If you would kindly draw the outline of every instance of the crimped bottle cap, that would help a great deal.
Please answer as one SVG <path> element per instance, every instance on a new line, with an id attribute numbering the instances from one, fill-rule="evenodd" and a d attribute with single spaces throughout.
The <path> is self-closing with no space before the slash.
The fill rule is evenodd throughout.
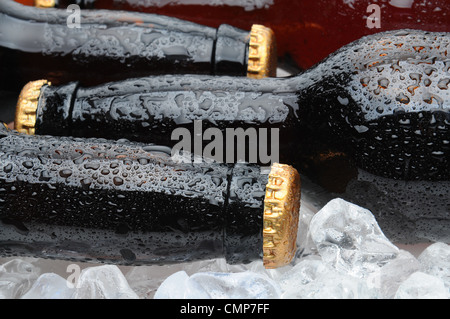
<path id="1" fill-rule="evenodd" d="M 266 190 L 264 205 L 263 247 L 263 263 L 266 269 L 271 269 L 283 266 L 289 264 L 292 260 L 296 252 L 296 244 L 298 227 L 301 192 L 300 187 L 300 176 L 296 169 L 288 165 L 284 165 L 276 163 L 272 165 Z"/>
<path id="2" fill-rule="evenodd" d="M 250 33 L 249 52 L 247 73 L 247 77 L 257 79 L 276 76 L 277 61 L 276 42 L 274 33 L 270 28 L 260 25 L 253 25 Z"/>
<path id="3" fill-rule="evenodd" d="M 41 88 L 45 85 L 51 85 L 47 80 L 39 80 L 30 82 L 24 86 L 19 96 L 16 108 L 15 119 L 15 128 L 18 132 L 25 133 L 31 135 L 35 135 L 36 114 L 39 98 L 41 92 Z"/>
<path id="4" fill-rule="evenodd" d="M 54 8 L 56 4 L 55 0 L 35 0 L 34 3 L 35 7 L 46 8 Z"/>

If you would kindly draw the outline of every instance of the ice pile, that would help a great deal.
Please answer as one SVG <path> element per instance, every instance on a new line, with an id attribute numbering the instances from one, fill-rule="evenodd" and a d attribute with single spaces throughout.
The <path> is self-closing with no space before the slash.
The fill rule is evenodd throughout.
<path id="1" fill-rule="evenodd" d="M 16 259 L 4 264 L 0 270 L 0 289 L 1 297 L 7 299 L 13 298 L 32 299 L 136 299 L 140 297 L 131 289 L 121 271 L 117 266 L 107 265 L 85 268 L 79 275 L 75 284 L 55 273 L 43 273 L 38 277 L 39 268 L 25 261 Z"/>
<path id="2" fill-rule="evenodd" d="M 171 276 L 163 282 L 161 286 L 155 294 L 155 299 L 163 299 L 174 298 L 181 299 L 185 298 L 194 299 L 256 299 L 268 299 L 279 298 L 281 294 L 281 290 L 279 286 L 276 282 L 264 275 L 248 271 L 237 273 L 221 273 L 213 272 L 197 273 L 189 277 L 185 271 L 179 271 Z"/>
<path id="3" fill-rule="evenodd" d="M 31 287 L 33 282 L 38 278 L 39 274 L 38 270 L 31 264 L 27 262 L 16 259 L 14 259 L 0 266 L 0 299 L 7 299 L 16 298 L 20 296 L 26 292 Z"/>
<path id="4" fill-rule="evenodd" d="M 387 239 L 379 227 L 372 213 L 368 210 L 340 199 L 333 199 L 310 220 L 308 240 L 313 243 L 312 253 L 299 255 L 292 265 L 273 270 L 265 270 L 258 266 L 260 262 L 247 266 L 249 270 L 232 273 L 221 273 L 213 272 L 195 273 L 189 277 L 185 271 L 180 271 L 167 278 L 161 285 L 155 294 L 155 298 L 334 298 L 342 299 L 403 298 L 450 298 L 450 246 L 442 243 L 436 243 L 428 247 L 417 259 L 409 252 L 398 248 Z"/>
<path id="5" fill-rule="evenodd" d="M 266 270 L 260 260 L 244 265 L 229 265 L 222 259 L 162 266 L 119 267 L 111 265 L 94 266 L 85 268 L 78 274 L 76 282 L 55 273 L 41 273 L 39 261 L 22 259 L 13 259 L 0 266 L 0 298 L 80 298 L 84 299 L 103 298 L 107 299 L 130 298 L 230 298 L 234 299 L 307 298 L 369 299 L 378 298 L 389 299 L 396 298 L 401 299 L 450 298 L 450 245 L 443 243 L 434 243 L 424 250 L 417 258 L 407 251 L 398 248 L 386 238 L 370 211 L 340 199 L 334 199 L 315 214 L 300 216 L 299 253 L 290 265 L 278 269 Z"/>

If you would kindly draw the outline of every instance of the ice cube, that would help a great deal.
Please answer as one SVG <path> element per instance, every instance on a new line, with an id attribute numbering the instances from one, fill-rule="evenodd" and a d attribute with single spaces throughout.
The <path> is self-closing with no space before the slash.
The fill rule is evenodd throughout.
<path id="1" fill-rule="evenodd" d="M 136 267 L 125 267 L 128 269 L 122 269 L 131 288 L 137 293 L 139 297 L 149 299 L 154 298 L 157 290 L 166 279 L 173 274 L 180 271 L 185 271 L 187 275 L 199 272 L 239 272 L 247 270 L 247 265 L 238 264 L 234 265 L 227 264 L 225 258 L 217 258 L 215 259 L 198 260 L 194 261 L 169 264 L 163 266 L 155 264 L 156 265 L 143 265 Z M 167 295 L 164 299 L 170 298 Z"/>
<path id="2" fill-rule="evenodd" d="M 394 299 L 446 299 L 450 298 L 448 290 L 445 286 L 443 281 L 439 278 L 426 274 L 422 272 L 415 272 L 404 281 L 399 287 L 395 295 Z"/>
<path id="3" fill-rule="evenodd" d="M 114 265 L 103 265 L 99 266 L 89 267 L 82 270 L 79 278 L 76 284 L 76 289 L 73 298 L 76 299 L 137 299 L 139 298 L 135 292 L 131 289 L 125 277 L 119 268 Z"/>
<path id="4" fill-rule="evenodd" d="M 428 247 L 419 255 L 418 259 L 421 264 L 423 268 L 423 272 L 436 277 L 442 279 L 445 285 L 450 293 L 450 245 L 443 243 L 438 243 L 433 244 Z"/>
<path id="5" fill-rule="evenodd" d="M 304 258 L 290 270 L 280 277 L 278 282 L 283 292 L 290 290 L 295 290 L 304 288 L 305 285 L 315 280 L 320 276 L 331 270 L 331 268 L 324 264 L 319 256 L 309 256 Z"/>
<path id="6" fill-rule="evenodd" d="M 125 273 L 125 277 L 128 283 L 133 290 L 140 297 L 138 298 L 149 299 L 154 298 L 155 293 L 162 283 L 166 277 L 170 276 L 170 275 L 178 270 L 182 269 L 182 267 L 178 265 L 169 265 L 162 267 L 159 265 L 142 265 L 135 267 L 129 267 L 129 271 Z"/>
<path id="7" fill-rule="evenodd" d="M 184 299 L 187 288 L 187 282 L 189 278 L 188 274 L 184 271 L 179 271 L 166 278 L 157 290 L 154 296 L 154 299 Z"/>
<path id="8" fill-rule="evenodd" d="M 311 220 L 315 214 L 319 211 L 319 208 L 313 205 L 311 200 L 307 200 L 308 195 L 307 191 L 304 195 L 302 192 L 302 198 L 299 215 L 299 220 L 297 236 L 297 249 L 298 255 L 303 256 L 316 252 L 316 248 L 308 232 Z"/>
<path id="9" fill-rule="evenodd" d="M 377 270 L 398 255 L 399 249 L 388 240 L 383 233 L 380 228 L 372 213 L 368 210 L 339 198 L 330 201 L 312 218 L 309 231 L 311 236 L 324 263 L 341 272 L 352 275 L 359 278 L 367 277 L 370 273 Z"/>
<path id="10" fill-rule="evenodd" d="M 269 299 L 280 298 L 281 292 L 279 285 L 274 281 L 266 276 L 249 271 L 237 273 L 223 273 L 213 272 L 197 273 L 191 276 L 187 282 L 187 298 L 194 298 L 198 296 L 207 296 L 212 299 Z"/>
<path id="11" fill-rule="evenodd" d="M 328 269 L 328 271 L 319 271 L 314 275 L 318 276 L 310 281 L 306 280 L 307 283 L 294 286 L 288 286 L 287 290 L 283 293 L 282 298 L 287 299 L 370 299 L 378 298 L 377 290 L 373 288 L 369 288 L 365 280 L 342 273 L 332 269 Z"/>
<path id="12" fill-rule="evenodd" d="M 412 274 L 417 271 L 421 270 L 421 266 L 417 259 L 410 253 L 404 250 L 400 250 L 396 258 L 391 260 L 385 265 L 376 271 L 370 274 L 366 279 L 370 288 L 371 287 L 376 288 L 379 292 L 380 298 L 387 299 L 392 299 L 401 283 L 405 280 Z"/>
<path id="13" fill-rule="evenodd" d="M 75 289 L 69 287 L 67 280 L 58 275 L 54 273 L 44 273 L 36 280 L 30 290 L 21 297 L 23 299 L 71 299 Z"/>
<path id="14" fill-rule="evenodd" d="M 208 299 L 236 299 L 240 298 L 251 299 L 268 299 L 279 298 L 281 294 L 281 290 L 276 282 L 266 276 L 248 271 L 237 273 L 209 272 L 202 272 L 196 273 L 189 277 L 186 272 L 180 271 L 168 277 L 161 285 L 155 294 L 155 298 L 159 299 L 163 298 Z"/>
<path id="15" fill-rule="evenodd" d="M 0 299 L 9 299 L 18 298 L 28 291 L 32 285 L 34 281 L 38 278 L 39 274 L 39 269 L 30 263 L 24 260 L 18 259 L 14 259 L 7 262 L 0 266 Z"/>
<path id="16" fill-rule="evenodd" d="M 258 274 L 264 277 L 266 277 L 278 282 L 281 276 L 290 270 L 293 266 L 293 262 L 290 264 L 280 267 L 273 269 L 269 269 L 265 268 L 265 267 L 262 260 L 256 260 L 247 264 L 243 264 L 243 269 L 239 271 L 235 269 L 227 272 L 244 272 L 248 271 L 252 273 Z"/>

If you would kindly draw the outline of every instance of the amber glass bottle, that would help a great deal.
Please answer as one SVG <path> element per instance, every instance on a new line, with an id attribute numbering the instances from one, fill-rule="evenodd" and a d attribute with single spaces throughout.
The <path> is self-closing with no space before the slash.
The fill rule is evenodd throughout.
<path id="1" fill-rule="evenodd" d="M 450 32 L 450 26 L 448 19 L 450 12 L 450 3 L 446 0 L 413 1 L 409 0 L 378 1 L 370 0 L 346 0 L 340 1 L 318 0 L 304 0 L 300 1 L 284 0 L 219 0 L 213 1 L 205 0 L 86 0 L 55 0 L 62 7 L 66 7 L 70 3 L 76 3 L 87 4 L 91 7 L 107 9 L 136 11 L 161 14 L 175 17 L 217 28 L 222 23 L 227 23 L 243 29 L 249 29 L 253 23 L 262 24 L 272 29 L 276 33 L 279 55 L 283 56 L 288 53 L 301 68 L 306 69 L 314 65 L 339 48 L 366 35 L 392 30 L 405 29 L 419 29 L 429 31 L 441 31 Z M 51 0 L 46 2 L 56 2 Z"/>
<path id="2" fill-rule="evenodd" d="M 45 81 L 34 82 L 25 88 L 19 102 L 16 125 L 19 130 L 41 134 L 127 138 L 133 140 L 175 146 L 171 133 L 178 127 L 188 127 L 192 133 L 194 121 L 204 121 L 202 129 L 217 127 L 225 132 L 230 127 L 279 129 L 282 136 L 280 147 L 290 144 L 282 154 L 290 163 L 299 151 L 293 146 L 298 142 L 300 128 L 308 127 L 320 134 L 322 126 L 351 147 L 361 167 L 383 176 L 409 180 L 421 179 L 440 180 L 449 178 L 448 112 L 450 97 L 449 89 L 448 34 L 417 31 L 396 31 L 369 36 L 346 46 L 312 69 L 293 77 L 253 80 L 241 77 L 217 77 L 188 75 L 176 76 L 172 75 L 137 78 L 91 87 L 82 87 L 75 82 L 62 86 L 51 85 Z M 21 106 L 28 103 L 26 95 L 36 96 L 34 102 L 27 111 L 31 122 L 21 122 Z"/>
<path id="3" fill-rule="evenodd" d="M 210 162 L 195 163 L 176 160 L 168 148 L 155 145 L 98 139 L 40 136 L 30 136 L 11 131 L 0 124 L 0 256 L 24 255 L 51 258 L 130 264 L 166 263 L 220 257 L 225 257 L 229 263 L 241 263 L 261 258 L 268 269 L 288 264 L 295 254 L 300 194 L 299 174 L 291 166 L 274 164 L 266 174 L 258 166 L 246 164 L 229 165 Z"/>
<path id="4" fill-rule="evenodd" d="M 419 238 L 441 238 L 448 241 L 450 190 L 450 145 L 449 34 L 402 30 L 368 36 L 344 47 L 310 70 L 293 77 L 254 80 L 241 77 L 216 77 L 195 75 L 146 77 L 92 87 L 81 87 L 74 83 L 64 86 L 49 85 L 44 82 L 34 83 L 24 90 L 18 106 L 28 105 L 26 112 L 19 111 L 16 123 L 25 118 L 21 129 L 30 133 L 43 134 L 124 138 L 177 147 L 180 140 L 179 128 L 184 128 L 192 136 L 195 152 L 195 136 L 199 135 L 196 124 L 201 124 L 203 146 L 211 142 L 213 129 L 220 131 L 219 138 L 225 141 L 230 130 L 255 130 L 258 144 L 270 138 L 262 139 L 263 134 L 272 136 L 278 143 L 279 161 L 293 165 L 303 174 L 329 191 L 369 208 L 380 217 L 380 222 L 392 238 L 410 241 Z M 224 147 L 223 154 L 243 148 L 251 153 L 253 142 L 229 145 L 225 142 L 213 145 Z M 404 211 L 409 212 L 409 216 L 401 217 Z M 257 145 L 269 149 L 270 145 Z"/>
<path id="5" fill-rule="evenodd" d="M 79 20 L 70 18 L 72 13 L 62 9 L 44 9 L 26 6 L 10 0 L 0 1 L 0 85 L 2 90 L 17 91 L 28 81 L 47 78 L 57 85 L 76 80 L 85 85 L 91 85 L 133 77 L 155 74 L 192 73 L 201 74 L 250 76 L 256 78 L 273 75 L 276 68 L 275 42 L 272 31 L 260 25 L 255 25 L 248 32 L 228 25 L 221 25 L 217 29 L 161 15 L 103 10 L 82 10 L 74 14 L 79 14 Z"/>

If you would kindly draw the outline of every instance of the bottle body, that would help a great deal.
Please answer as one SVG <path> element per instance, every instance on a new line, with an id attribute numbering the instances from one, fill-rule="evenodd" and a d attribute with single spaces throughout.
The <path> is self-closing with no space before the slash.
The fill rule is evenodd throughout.
<path id="1" fill-rule="evenodd" d="M 20 253 L 35 256 L 130 264 L 161 263 L 226 256 L 229 262 L 242 262 L 262 257 L 263 202 L 267 175 L 262 175 L 257 166 L 234 167 L 225 165 L 174 163 L 167 153 L 167 148 L 141 144 L 113 142 L 105 140 L 23 136 L 2 129 L 0 144 L 1 159 L 1 249 L 3 255 Z M 237 232 L 233 226 L 227 227 L 228 210 L 234 221 L 246 225 Z M 242 240 L 227 251 L 227 241 L 234 241 L 233 236 L 238 236 Z M 243 177 L 254 193 L 242 190 Z M 234 255 L 233 250 L 240 251 Z"/>
<path id="2" fill-rule="evenodd" d="M 47 78 L 55 84 L 62 84 L 75 80 L 87 85 L 93 85 L 110 81 L 153 74 L 181 73 L 246 75 L 248 70 L 250 31 L 241 30 L 228 25 L 223 25 L 216 29 L 169 17 L 151 14 L 130 13 L 101 10 L 81 10 L 79 22 L 69 20 L 70 13 L 63 9 L 43 9 L 24 6 L 10 0 L 0 3 L 0 23 L 2 30 L 0 37 L 0 68 L 2 75 L 2 89 L 16 91 L 28 81 Z"/>

